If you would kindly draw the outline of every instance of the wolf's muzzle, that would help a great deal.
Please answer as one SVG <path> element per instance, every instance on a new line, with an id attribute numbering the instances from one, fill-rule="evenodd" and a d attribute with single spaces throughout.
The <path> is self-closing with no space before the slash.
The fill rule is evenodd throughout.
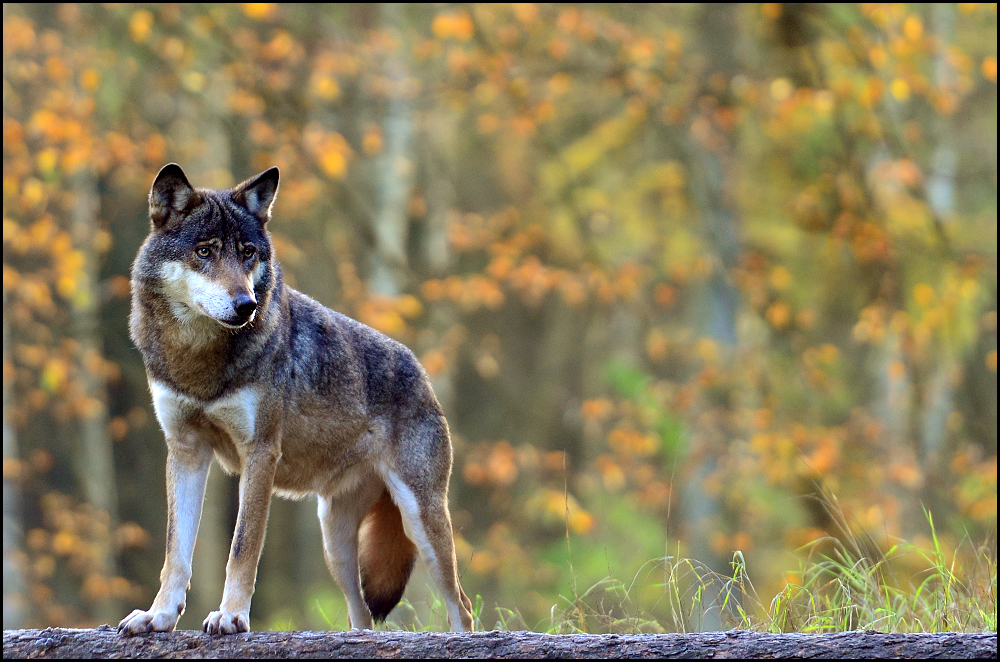
<path id="1" fill-rule="evenodd" d="M 233 302 L 233 304 L 236 314 L 241 323 L 246 323 L 255 312 L 257 303 L 254 297 L 246 294 L 239 294 Z"/>

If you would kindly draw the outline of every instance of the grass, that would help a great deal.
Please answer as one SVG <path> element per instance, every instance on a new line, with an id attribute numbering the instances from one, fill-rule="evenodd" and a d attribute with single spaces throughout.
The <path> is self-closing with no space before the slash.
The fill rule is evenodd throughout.
<path id="1" fill-rule="evenodd" d="M 612 577 L 605 578 L 577 597 L 561 599 L 545 629 L 550 632 L 687 632 L 736 628 L 767 632 L 798 632 L 819 633 L 867 630 L 890 632 L 996 632 L 997 562 L 995 544 L 974 545 L 968 537 L 952 553 L 945 553 L 930 513 L 925 511 L 931 534 L 930 548 L 899 541 L 883 553 L 870 537 L 855 535 L 840 519 L 841 537 L 822 537 L 799 550 L 800 565 L 780 591 L 768 600 L 760 596 L 749 576 L 743 552 L 734 551 L 728 575 L 717 573 L 695 559 L 668 556 L 648 562 L 627 585 Z M 640 586 L 639 577 L 661 572 L 662 580 Z"/>
<path id="2" fill-rule="evenodd" d="M 611 576 L 570 597 L 560 596 L 546 621 L 529 624 L 517 609 L 496 606 L 490 614 L 477 594 L 475 613 L 476 629 L 528 629 L 556 634 L 573 633 L 650 633 L 740 629 L 775 633 L 784 632 L 824 633 L 863 630 L 890 632 L 996 632 L 997 567 L 995 546 L 974 544 L 968 539 L 951 553 L 946 553 L 928 512 L 932 543 L 928 548 L 900 541 L 884 553 L 866 537 L 820 538 L 800 550 L 799 568 L 785 576 L 793 578 L 774 596 L 765 598 L 758 594 L 749 575 L 743 552 L 734 552 L 728 574 L 717 573 L 695 559 L 667 556 L 647 562 L 627 584 Z M 424 622 L 415 617 L 419 609 L 404 600 L 402 607 L 413 614 L 407 629 L 422 631 L 447 629 L 444 604 L 433 592 Z M 388 629 L 399 628 L 400 623 L 389 621 Z"/>
<path id="3" fill-rule="evenodd" d="M 933 549 L 925 549 L 906 543 L 895 544 L 888 552 L 873 559 L 859 554 L 837 540 L 816 541 L 828 545 L 832 552 L 819 554 L 817 559 L 803 565 L 800 583 L 790 583 L 771 600 L 761 625 L 769 631 L 827 632 L 866 629 L 894 632 L 996 632 L 996 555 L 986 546 L 974 548 L 969 540 L 965 563 L 960 563 L 958 550 L 949 559 L 943 551 L 932 520 L 928 517 L 931 524 Z M 915 576 L 900 580 L 893 568 L 900 560 L 911 555 L 923 560 L 924 568 Z"/>
<path id="4" fill-rule="evenodd" d="M 483 597 L 475 595 L 473 612 L 476 629 L 529 630 L 558 634 L 573 633 L 660 633 L 740 629 L 767 632 L 826 633 L 859 630 L 905 633 L 936 632 L 996 632 L 997 557 L 995 544 L 974 545 L 968 537 L 950 553 L 941 542 L 930 513 L 925 513 L 930 529 L 930 545 L 897 542 L 884 552 L 867 536 L 850 533 L 846 523 L 841 521 L 841 536 L 821 538 L 798 550 L 798 569 L 786 574 L 787 582 L 775 595 L 761 596 L 750 578 L 743 552 L 734 552 L 728 573 L 718 573 L 697 560 L 671 555 L 646 562 L 627 583 L 609 575 L 580 593 L 571 581 L 571 596 L 560 596 L 545 620 L 529 623 L 516 607 L 485 608 Z M 429 589 L 428 598 L 415 605 L 404 599 L 383 628 L 419 631 L 448 630 L 445 605 L 436 590 Z M 328 616 L 317 600 L 317 609 L 329 629 L 345 629 L 348 621 L 343 610 Z M 282 630 L 294 624 L 282 620 Z"/>
<path id="5" fill-rule="evenodd" d="M 800 632 L 817 633 L 869 630 L 888 632 L 996 632 L 997 559 L 994 545 L 975 545 L 967 538 L 952 554 L 945 553 L 930 513 L 926 513 L 931 533 L 930 549 L 900 541 L 883 554 L 870 538 L 851 535 L 818 539 L 801 549 L 798 571 L 785 575 L 793 578 L 775 596 L 763 600 L 750 580 L 743 552 L 734 552 L 729 574 L 718 574 L 696 560 L 670 556 L 648 562 L 628 585 L 608 576 L 574 599 L 562 598 L 545 629 L 550 632 L 685 632 L 736 628 L 768 632 Z M 662 570 L 662 581 L 639 587 L 638 577 Z M 646 607 L 641 603 L 652 594 L 657 597 Z"/>

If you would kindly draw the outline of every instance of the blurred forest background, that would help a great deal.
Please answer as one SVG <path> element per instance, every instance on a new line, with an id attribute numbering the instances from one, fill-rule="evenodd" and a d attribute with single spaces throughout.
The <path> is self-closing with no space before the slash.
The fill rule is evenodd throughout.
<path id="1" fill-rule="evenodd" d="M 772 595 L 793 578 L 802 545 L 827 537 L 862 536 L 884 552 L 899 540 L 928 541 L 928 508 L 946 550 L 970 540 L 995 550 L 997 499 L 997 5 L 518 5 L 3 4 L 3 395 L 4 627 L 115 623 L 134 607 L 147 607 L 158 586 L 165 529 L 164 443 L 152 412 L 143 365 L 127 334 L 130 265 L 148 229 L 147 192 L 159 167 L 177 161 L 196 186 L 225 187 L 277 164 L 282 182 L 270 228 L 289 284 L 411 346 L 430 373 L 455 435 L 451 503 L 464 589 L 527 628 L 547 627 L 553 610 L 608 576 L 634 587 L 630 598 L 657 614 L 665 555 L 690 557 L 722 572 L 739 549 L 761 594 Z M 315 503 L 275 500 L 252 610 L 254 629 L 344 627 L 343 600 L 323 564 Z M 212 471 L 183 628 L 195 628 L 219 601 L 235 511 L 235 480 Z M 426 574 L 416 574 L 396 621 L 418 618 L 429 600 Z"/>

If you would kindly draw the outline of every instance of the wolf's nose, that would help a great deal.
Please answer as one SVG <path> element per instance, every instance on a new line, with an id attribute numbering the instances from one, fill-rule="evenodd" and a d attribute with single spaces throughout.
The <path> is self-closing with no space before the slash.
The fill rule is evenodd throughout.
<path id="1" fill-rule="evenodd" d="M 237 315 L 242 319 L 249 318 L 253 313 L 256 307 L 256 301 L 252 296 L 245 294 L 238 295 L 234 301 L 234 307 Z"/>

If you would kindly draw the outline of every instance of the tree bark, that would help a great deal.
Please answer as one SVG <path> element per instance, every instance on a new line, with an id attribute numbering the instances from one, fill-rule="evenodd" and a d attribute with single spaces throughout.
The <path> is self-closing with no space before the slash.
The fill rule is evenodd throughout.
<path id="1" fill-rule="evenodd" d="M 3 550 L 3 603 L 2 620 L 4 628 L 21 627 L 26 619 L 27 604 L 24 593 L 23 523 L 21 505 L 20 476 L 15 472 L 5 472 L 3 480 L 3 528 L 2 532 Z M 2 449 L 4 463 L 19 461 L 16 432 L 8 420 L 8 410 L 11 405 L 12 380 L 5 377 L 2 386 Z M 11 346 L 8 319 L 4 313 L 2 324 L 2 354 L 4 367 L 8 366 Z M 3 310 L 7 312 L 7 292 L 3 291 Z"/>
<path id="2" fill-rule="evenodd" d="M 407 207 L 413 184 L 415 165 L 413 161 L 413 101 L 405 88 L 409 70 L 406 59 L 408 50 L 403 36 L 402 9 L 394 3 L 385 3 L 379 7 L 387 29 L 396 31 L 401 43 L 389 57 L 386 64 L 385 75 L 390 84 L 387 116 L 384 121 L 385 151 L 381 158 L 378 194 L 379 205 L 374 224 L 376 240 L 370 286 L 375 295 L 394 296 L 400 294 L 408 267 L 406 250 L 407 234 Z"/>
<path id="3" fill-rule="evenodd" d="M 75 196 L 70 218 L 74 246 L 84 255 L 84 268 L 71 304 L 73 337 L 79 344 L 79 379 L 83 397 L 92 404 L 78 416 L 79 442 L 74 451 L 74 465 L 84 498 L 95 510 L 94 516 L 105 521 L 107 529 L 94 540 L 94 571 L 108 580 L 116 575 L 117 559 L 112 543 L 113 533 L 118 523 L 118 501 L 112 443 L 108 433 L 107 385 L 105 375 L 91 367 L 103 357 L 98 290 L 98 254 L 94 249 L 93 236 L 99 225 L 100 202 L 97 179 L 91 171 L 81 171 L 73 176 L 72 189 Z M 90 615 L 100 620 L 111 619 L 122 611 L 117 599 L 110 597 L 98 601 L 89 608 Z"/>
<path id="4" fill-rule="evenodd" d="M 447 657 L 552 658 L 639 658 L 658 657 L 771 658 L 996 658 L 997 634 L 889 634 L 865 631 L 830 634 L 774 634 L 737 631 L 690 634 L 636 635 L 551 635 L 527 632 L 492 631 L 467 634 L 362 631 L 344 632 L 260 632 L 216 637 L 193 631 L 181 631 L 124 638 L 108 625 L 97 629 L 60 629 L 4 631 L 3 658 L 108 658 L 131 657 L 242 658 L 443 658 Z"/>

